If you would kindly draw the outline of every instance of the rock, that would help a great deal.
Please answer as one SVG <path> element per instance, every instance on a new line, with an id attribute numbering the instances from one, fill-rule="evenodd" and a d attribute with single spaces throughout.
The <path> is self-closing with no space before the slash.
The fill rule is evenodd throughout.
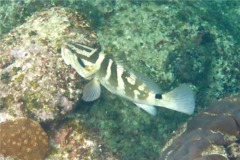
<path id="1" fill-rule="evenodd" d="M 86 159 L 109 160 L 117 160 L 118 158 L 109 151 L 103 141 L 100 137 L 97 130 L 89 128 L 87 129 L 86 127 L 80 119 L 74 118 L 69 118 L 59 122 L 52 123 L 50 128 L 48 131 L 49 135 L 49 140 L 51 144 L 53 151 L 45 160 L 62 159 L 63 157 L 66 159 L 72 160 L 77 159 Z"/>
<path id="2" fill-rule="evenodd" d="M 197 115 L 192 118 L 187 124 L 182 131 L 168 142 L 164 148 L 161 153 L 161 159 L 168 160 L 213 160 L 215 159 L 219 160 L 236 159 L 240 158 L 240 99 L 239 95 L 234 97 L 229 97 L 214 103 L 209 106 L 204 112 Z"/>
<path id="3" fill-rule="evenodd" d="M 47 155 L 49 149 L 48 144 L 48 137 L 46 133 L 37 122 L 33 121 L 34 120 L 24 118 L 20 118 L 13 121 L 6 121 L 2 123 L 0 123 L 0 155 L 7 157 L 17 158 L 23 160 L 43 160 Z"/>
<path id="4" fill-rule="evenodd" d="M 98 30 L 98 39 L 103 49 L 110 54 L 116 56 L 120 53 L 119 57 L 132 69 L 140 72 L 146 75 L 155 81 L 164 91 L 168 91 L 175 87 L 180 83 L 191 83 L 196 92 L 196 96 L 197 104 L 207 104 L 215 99 L 223 97 L 228 94 L 239 93 L 240 72 L 239 67 L 240 52 L 239 48 L 239 25 L 239 15 L 235 13 L 239 8 L 238 2 L 224 2 L 205 1 L 207 3 L 183 1 L 153 1 L 146 3 L 142 1 L 84 1 L 80 0 L 52 1 L 46 1 L 40 5 L 36 4 L 41 1 L 29 0 L 28 3 L 9 2 L 12 4 L 11 10 L 7 10 L 4 3 L 2 7 L 3 14 L 0 25 L 9 26 L 10 22 L 19 20 L 12 12 L 12 10 L 19 11 L 19 17 L 26 17 L 28 11 L 34 11 L 37 9 L 47 8 L 51 6 L 62 6 L 71 8 L 86 13 L 91 13 L 94 22 L 98 21 L 97 25 L 95 29 Z M 115 154 L 119 155 L 120 159 L 158 159 L 159 153 L 169 134 L 173 130 L 188 117 L 168 110 L 160 109 L 156 117 L 151 117 L 130 102 L 103 90 L 100 99 L 90 104 L 79 104 L 80 114 L 79 119 L 83 120 L 87 126 L 98 128 L 98 135 L 104 137 L 104 141 L 109 149 Z M 52 14 L 58 14 L 56 24 L 51 23 L 46 27 L 46 21 L 50 21 L 48 12 L 42 12 L 40 21 L 36 15 L 32 19 L 33 22 L 38 21 L 39 26 L 32 25 L 30 34 L 25 36 L 25 41 L 37 37 L 42 36 L 41 41 L 37 45 L 45 46 L 47 44 L 53 46 L 58 46 L 64 38 L 69 39 L 84 37 L 89 39 L 89 36 L 80 36 L 77 18 L 68 21 L 65 14 L 61 14 L 56 9 L 52 9 Z M 27 108 L 27 112 L 15 107 L 6 107 L 7 102 L 12 102 L 10 97 L 3 100 L 0 100 L 0 109 L 3 108 L 2 112 L 7 112 L 14 116 L 31 116 L 43 121 L 48 117 L 54 118 L 58 115 L 62 116 L 66 112 L 60 113 L 62 110 L 56 107 L 44 109 L 40 107 L 34 110 Z M 0 65 L 4 60 L 4 67 L 0 66 L 0 71 L 12 63 L 12 58 L 6 57 L 3 61 L 0 54 Z M 80 79 L 78 90 L 81 94 L 82 82 L 80 78 L 77 74 L 77 78 L 70 82 L 76 84 L 75 80 Z M 15 38 L 24 33 L 22 29 L 20 33 L 16 31 Z M 40 116 L 37 112 L 43 110 L 45 113 Z M 4 81 L 10 76 L 8 74 L 4 74 Z M 70 17 L 76 15 L 75 12 L 71 12 Z M 51 32 L 41 31 L 50 28 Z M 55 35 L 57 29 L 62 30 Z M 36 34 L 35 30 L 39 32 L 44 34 Z M 46 111 L 51 115 L 45 115 Z M 22 55 L 21 52 L 16 55 Z M 73 86 L 74 91 L 77 89 Z M 69 73 L 73 73 L 71 69 Z M 231 150 L 235 152 L 235 148 Z"/>
<path id="5" fill-rule="evenodd" d="M 129 66 L 134 70 L 139 71 L 150 77 L 162 87 L 163 91 L 176 86 L 180 83 L 191 83 L 196 88 L 199 104 L 204 106 L 210 103 L 214 100 L 222 98 L 233 93 L 239 93 L 240 79 L 239 61 L 240 57 L 239 42 L 239 29 L 240 25 L 233 22 L 238 22 L 238 18 L 233 10 L 239 10 L 239 1 L 236 5 L 232 0 L 229 4 L 230 8 L 222 2 L 210 1 L 205 1 L 205 3 L 180 1 L 171 2 L 153 1 L 146 3 L 143 1 L 137 1 L 138 4 L 128 4 L 132 2 L 118 1 L 115 6 L 112 13 L 118 14 L 112 14 L 104 21 L 105 25 L 98 31 L 98 39 L 104 49 L 116 55 L 123 51 Z M 100 9 L 105 8 L 101 5 Z"/>
<path id="6" fill-rule="evenodd" d="M 0 76 L 1 74 L 0 87 L 1 92 L 0 95 L 0 113 L 7 113 L 16 117 L 31 117 L 39 121 L 43 121 L 53 119 L 60 115 L 63 115 L 72 109 L 82 91 L 82 82 L 79 76 L 71 67 L 66 65 L 62 59 L 59 49 L 64 42 L 73 39 L 77 39 L 82 43 L 90 45 L 96 43 L 96 37 L 95 33 L 91 28 L 87 21 L 84 20 L 82 15 L 69 9 L 59 8 L 52 8 L 49 10 L 36 13 L 28 19 L 25 23 L 11 31 L 10 33 L 4 36 L 0 43 Z"/>

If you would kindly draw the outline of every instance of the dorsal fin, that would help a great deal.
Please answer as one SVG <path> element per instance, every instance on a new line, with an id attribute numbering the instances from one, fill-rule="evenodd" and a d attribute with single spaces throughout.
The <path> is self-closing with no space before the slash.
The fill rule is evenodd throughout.
<path id="1" fill-rule="evenodd" d="M 148 88 L 152 90 L 155 94 L 159 94 L 163 92 L 162 91 L 158 85 L 152 80 L 145 75 L 141 73 L 135 71 L 131 71 L 137 78 L 141 79 L 146 86 L 148 86 Z"/>
<path id="2" fill-rule="evenodd" d="M 99 50 L 101 50 L 101 47 L 99 46 L 95 48 L 91 47 L 88 46 L 78 42 L 74 41 L 71 41 L 69 42 L 65 45 L 75 51 L 74 53 L 79 54 L 84 56 L 89 57 Z"/>
<path id="3" fill-rule="evenodd" d="M 118 59 L 120 58 L 115 58 L 114 56 L 114 60 L 119 68 L 120 67 L 121 67 L 129 73 L 131 74 L 130 78 L 132 77 L 134 79 L 141 79 L 146 86 L 156 94 L 161 94 L 162 92 L 161 88 L 152 80 L 145 75 L 139 72 L 134 71 L 129 68 L 129 67 L 125 65 L 125 61 Z"/>

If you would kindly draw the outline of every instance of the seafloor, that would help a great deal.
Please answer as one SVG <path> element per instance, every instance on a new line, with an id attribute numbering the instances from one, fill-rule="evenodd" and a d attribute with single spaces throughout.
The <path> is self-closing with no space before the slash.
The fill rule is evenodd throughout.
<path id="1" fill-rule="evenodd" d="M 240 1 L 236 0 L 194 1 L 168 0 L 149 1 L 137 0 L 19 0 L 0 0 L 0 135 L 0 159 L 4 157 L 24 159 L 57 159 L 61 160 L 90 159 L 148 160 L 165 159 L 192 159 L 213 154 L 219 154 L 221 159 L 234 159 L 240 158 L 240 111 L 239 98 L 230 98 L 231 102 L 220 101 L 219 107 L 226 105 L 232 107 L 228 113 L 225 106 L 222 111 L 209 111 L 207 106 L 215 101 L 231 96 L 238 95 L 240 90 Z M 102 88 L 101 98 L 90 103 L 81 102 L 82 90 L 87 81 L 82 78 L 72 69 L 63 63 L 59 49 L 63 43 L 71 39 L 79 39 L 88 44 L 99 43 L 106 53 L 119 59 L 130 68 L 148 76 L 152 79 L 166 92 L 183 83 L 188 83 L 195 92 L 196 106 L 195 113 L 190 116 L 170 110 L 159 108 L 156 116 L 151 116 L 137 107 L 131 102 L 113 94 Z M 215 131 L 220 132 L 217 128 L 222 125 L 229 125 L 224 116 L 233 117 L 231 123 L 234 129 L 221 130 L 221 134 L 231 137 L 225 142 L 214 140 L 214 145 L 209 144 L 207 149 L 199 147 L 195 155 L 177 147 L 185 144 L 186 135 L 182 140 L 176 141 L 175 147 L 171 146 L 162 152 L 163 146 L 171 140 L 172 133 L 177 133 L 190 118 L 197 119 L 195 128 L 204 128 L 200 118 L 206 119 L 204 110 L 209 116 L 214 114 L 216 123 L 208 128 L 207 132 Z M 39 136 L 40 133 L 31 133 L 30 129 L 42 131 L 43 142 L 34 141 L 28 145 L 30 139 L 11 139 L 11 135 L 28 136 L 24 132 L 25 127 L 31 136 Z M 18 147 L 14 148 L 19 143 L 25 144 L 26 150 Z M 32 144 L 45 147 L 30 150 Z M 13 149 L 9 152 L 4 146 L 9 146 Z M 45 140 L 49 143 L 48 150 L 45 144 Z M 176 155 L 171 155 L 174 150 L 178 151 Z M 29 123 L 37 125 L 28 128 Z M 191 135 L 193 141 L 198 138 Z M 204 121 L 206 126 L 211 122 Z M 1 137 L 9 137 L 9 141 Z M 165 153 L 172 148 L 171 153 Z M 194 120 L 188 123 L 193 125 Z M 201 149 L 206 151 L 200 153 Z"/>

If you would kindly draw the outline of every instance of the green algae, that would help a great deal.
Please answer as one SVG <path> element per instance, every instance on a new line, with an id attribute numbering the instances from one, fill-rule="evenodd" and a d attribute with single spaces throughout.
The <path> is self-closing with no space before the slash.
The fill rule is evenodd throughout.
<path id="1" fill-rule="evenodd" d="M 38 85 L 37 81 L 33 80 L 31 82 L 30 80 L 30 85 L 33 89 L 37 89 L 39 87 L 39 83 Z"/>
<path id="2" fill-rule="evenodd" d="M 10 79 L 10 75 L 7 71 L 5 74 L 4 72 L 1 76 L 1 80 L 5 83 L 9 81 Z"/>
<path id="3" fill-rule="evenodd" d="M 125 52 L 126 59 L 125 64 L 129 66 L 133 69 L 147 75 L 156 81 L 163 89 L 163 91 L 167 91 L 181 83 L 190 83 L 196 92 L 196 98 L 197 106 L 204 106 L 208 104 L 215 99 L 221 98 L 230 93 L 237 93 L 239 82 L 235 77 L 239 74 L 238 69 L 233 71 L 233 66 L 231 62 L 240 64 L 235 60 L 239 57 L 237 45 L 235 49 L 229 47 L 238 42 L 222 30 L 218 30 L 218 26 L 215 22 L 215 18 L 208 15 L 209 20 L 204 19 L 207 15 L 202 4 L 200 8 L 191 3 L 178 2 L 168 5 L 162 4 L 161 8 L 150 3 L 142 3 L 137 7 L 122 3 L 117 5 L 115 12 L 104 21 L 105 25 L 99 27 L 98 38 L 103 48 L 110 54 L 117 56 L 119 52 Z M 143 113 L 133 114 L 131 110 L 139 110 L 131 102 L 113 103 L 119 98 L 101 98 L 101 102 L 95 103 L 92 109 L 93 114 L 89 121 L 94 127 L 97 123 L 106 142 L 112 150 L 122 156 L 121 159 L 136 159 L 135 153 L 140 153 L 136 158 L 151 159 L 157 159 L 158 150 L 161 150 L 161 144 L 165 142 L 168 134 L 188 118 L 181 114 L 159 109 L 161 113 L 153 118 L 156 123 L 153 122 L 145 125 L 150 125 L 151 127 L 144 130 L 144 126 L 140 125 L 142 120 L 146 118 Z M 130 147 L 128 142 L 135 138 L 134 148 Z M 139 129 L 139 138 L 136 140 L 137 135 L 132 133 Z M 105 93 L 104 97 L 111 97 L 111 93 Z M 158 128 L 156 132 L 148 133 L 154 128 Z M 222 46 L 226 50 L 217 53 Z M 115 112 L 123 112 L 121 115 L 115 113 Z M 198 111 L 203 109 L 198 107 Z M 98 117 L 93 119 L 93 115 Z M 152 135 L 156 137 L 151 139 Z M 117 8 L 121 5 L 121 9 Z M 97 121 L 101 118 L 101 122 Z M 152 147 L 157 145 L 157 148 Z"/>
<path id="4" fill-rule="evenodd" d="M 24 77 L 24 74 L 22 73 L 17 74 L 14 78 L 14 82 L 16 83 L 19 83 L 23 81 Z"/>
<path id="5" fill-rule="evenodd" d="M 25 106 L 25 108 L 28 110 L 30 110 L 34 108 L 39 108 L 43 106 L 39 103 L 38 104 L 38 99 L 39 99 L 41 95 L 37 94 L 38 93 L 34 93 L 27 91 L 26 90 L 23 94 L 23 97 L 24 101 L 23 99 Z"/>
<path id="6" fill-rule="evenodd" d="M 162 87 L 165 92 L 181 83 L 191 83 L 196 92 L 197 106 L 206 104 L 227 94 L 239 92 L 239 72 L 239 47 L 236 35 L 237 19 L 226 17 L 237 12 L 237 6 L 231 10 L 227 4 L 224 13 L 220 7 L 222 2 L 207 2 L 213 4 L 204 11 L 204 5 L 199 3 L 193 4 L 189 2 L 155 2 L 147 4 L 143 2 L 132 1 L 130 2 L 118 2 L 114 4 L 110 2 L 96 2 L 76 1 L 65 1 L 65 6 L 84 12 L 86 17 L 91 17 L 93 22 L 101 20 L 100 25 L 93 25 L 98 31 L 99 40 L 103 48 L 111 54 L 117 56 L 119 52 L 125 51 L 127 63 L 131 68 L 147 75 L 153 79 Z M 101 99 L 91 104 L 79 104 L 77 107 L 81 108 L 85 106 L 90 107 L 84 111 L 80 109 L 81 116 L 79 118 L 84 120 L 85 124 L 91 128 L 98 127 L 99 131 L 99 135 L 103 136 L 108 148 L 122 159 L 158 159 L 158 153 L 171 132 L 182 122 L 188 119 L 184 115 L 163 109 L 159 109 L 160 113 L 155 117 L 149 116 L 130 102 L 117 98 L 104 90 Z M 63 2 L 55 0 L 50 3 L 57 5 L 63 5 Z M 71 91 L 67 90 L 63 94 L 68 97 L 71 95 Z M 202 25 L 207 34 L 201 37 Z M 77 19 L 70 23 L 70 28 L 75 26 Z M 31 31 L 29 36 L 34 36 L 39 32 Z M 48 44 L 48 40 L 42 39 L 41 44 Z M 221 21 L 226 25 L 219 24 L 218 17 L 221 17 Z M 62 41 L 57 41 L 55 46 L 60 46 Z M 97 16 L 90 16 L 89 12 L 96 13 Z M 46 1 L 45 6 L 50 5 Z M 213 12 L 217 9 L 217 15 Z M 224 27 L 231 24 L 227 29 Z M 80 82 L 79 88 L 83 87 Z M 157 7 L 154 5 L 160 3 Z M 99 15 L 103 16 L 98 19 Z M 81 4 L 77 6 L 77 2 Z M 83 6 L 87 6 L 84 10 Z M 36 10 L 40 9 L 36 6 Z M 134 146 L 130 145 L 134 142 Z"/>
<path id="7" fill-rule="evenodd" d="M 187 116 L 183 116 L 182 114 L 172 114 L 171 111 L 166 111 L 166 109 L 159 109 L 159 114 L 155 117 L 150 116 L 142 110 L 137 107 L 133 103 L 118 97 L 114 96 L 107 92 L 92 106 L 90 106 L 78 105 L 79 109 L 78 114 L 73 116 L 81 118 L 86 126 L 91 129 L 92 128 L 96 129 L 96 133 L 102 136 L 104 141 L 107 148 L 121 159 L 135 159 L 137 154 L 139 159 L 156 159 L 159 155 L 159 151 L 167 138 L 171 134 L 171 130 L 172 130 L 187 119 Z M 91 107 L 91 109 L 87 109 L 87 107 Z M 179 122 L 173 124 L 174 122 Z"/>
<path id="8" fill-rule="evenodd" d="M 2 101 L 2 105 L 4 109 L 5 107 L 8 108 L 14 104 L 14 96 L 13 95 L 9 95 L 1 99 Z"/>
<path id="9" fill-rule="evenodd" d="M 1 81 L 6 84 L 1 83 L 0 87 L 4 91 L 1 99 L 4 103 L 3 108 L 8 105 L 8 110 L 12 113 L 16 112 L 19 115 L 24 115 L 32 117 L 40 121 L 56 118 L 58 114 L 64 114 L 71 109 L 73 105 L 78 99 L 82 86 L 81 80 L 76 73 L 71 73 L 70 68 L 64 64 L 60 54 L 57 51 L 65 40 L 73 38 L 81 38 L 86 36 L 86 40 L 93 44 L 96 38 L 95 33 L 91 29 L 86 21 L 82 18 L 81 14 L 69 9 L 57 8 L 53 8 L 48 11 L 39 12 L 28 18 L 27 22 L 18 27 L 8 34 L 4 35 L 4 39 L 1 40 L 1 58 L 0 62 L 1 66 Z M 8 95 L 14 95 L 14 99 L 13 103 L 3 98 L 8 98 Z M 70 28 L 72 21 L 73 23 L 73 28 Z M 55 25 L 54 29 L 51 28 Z"/>
<path id="10" fill-rule="evenodd" d="M 13 67 L 12 71 L 16 74 L 17 74 L 17 72 L 21 70 L 21 67 Z"/>

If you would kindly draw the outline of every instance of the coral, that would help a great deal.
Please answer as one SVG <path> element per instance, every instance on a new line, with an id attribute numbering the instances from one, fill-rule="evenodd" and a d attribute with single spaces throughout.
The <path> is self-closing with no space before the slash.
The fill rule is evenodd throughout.
<path id="1" fill-rule="evenodd" d="M 170 160 L 185 160 L 192 159 L 190 160 L 205 159 L 220 159 L 224 160 L 231 159 L 240 159 L 240 153 L 239 151 L 240 147 L 240 96 L 232 96 L 211 104 L 204 112 L 197 115 L 193 117 L 181 131 L 181 132 L 168 142 L 165 147 L 161 153 L 161 159 Z"/>
<path id="2" fill-rule="evenodd" d="M 48 146 L 48 137 L 46 133 L 41 127 L 38 123 L 30 119 L 23 118 L 21 119 L 16 119 L 13 121 L 7 121 L 0 123 L 0 155 L 4 156 L 5 157 L 10 157 L 17 158 L 23 160 L 43 160 L 47 155 L 49 149 Z"/>
<path id="3" fill-rule="evenodd" d="M 1 91 L 0 96 L 0 108 L 2 108 L 1 112 L 5 112 L 11 115 L 22 117 L 25 116 L 34 118 L 40 121 L 44 121 L 56 118 L 59 115 L 64 115 L 72 109 L 82 91 L 82 82 L 77 73 L 71 68 L 64 63 L 58 51 L 58 49 L 64 42 L 72 38 L 77 39 L 83 43 L 90 44 L 96 43 L 96 37 L 87 21 L 83 19 L 82 15 L 68 9 L 56 8 L 50 8 L 52 9 L 42 12 L 36 13 L 33 15 L 23 24 L 4 36 L 0 43 L 0 48 L 1 52 L 0 59 L 0 76 L 1 74 L 0 87 Z"/>

